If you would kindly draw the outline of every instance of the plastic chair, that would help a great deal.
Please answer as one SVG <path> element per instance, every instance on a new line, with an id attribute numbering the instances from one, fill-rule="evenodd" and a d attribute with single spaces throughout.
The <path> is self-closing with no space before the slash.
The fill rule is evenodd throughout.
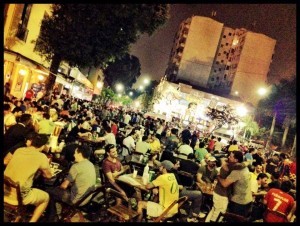
<path id="1" fill-rule="evenodd" d="M 79 222 L 84 222 L 86 221 L 84 216 L 83 213 L 91 212 L 95 211 L 95 207 L 93 205 L 92 207 L 94 198 L 102 193 L 101 197 L 103 201 L 102 202 L 102 207 L 105 207 L 106 203 L 105 196 L 105 190 L 104 186 L 100 185 L 95 185 L 89 189 L 83 197 L 74 204 L 72 205 L 62 202 L 61 201 L 62 207 L 62 211 L 60 221 L 67 222 L 71 222 L 72 217 L 76 214 L 78 213 L 79 215 Z"/>
<path id="2" fill-rule="evenodd" d="M 176 200 L 164 210 L 162 214 L 158 217 L 151 217 L 150 221 L 155 222 L 162 222 L 171 221 L 180 222 L 181 215 L 180 208 L 188 199 L 188 197 L 186 196 L 182 196 L 184 197 L 181 197 L 177 200 Z M 170 217 L 167 217 L 168 212 L 173 208 L 177 203 L 178 205 L 178 212 L 174 215 Z"/>
<path id="3" fill-rule="evenodd" d="M 107 210 L 111 215 L 117 217 L 116 221 L 119 222 L 133 222 L 133 218 L 134 219 L 139 215 L 137 211 L 133 210 L 129 201 L 130 200 L 126 200 L 124 196 L 119 192 L 114 189 L 110 188 L 106 188 L 106 202 L 107 202 L 109 206 Z M 121 199 L 121 204 L 118 204 L 117 199 Z M 109 220 L 112 221 L 111 217 Z"/>
<path id="4" fill-rule="evenodd" d="M 8 177 L 4 175 L 4 213 L 5 217 L 7 217 L 6 221 L 13 222 L 20 222 L 24 221 L 26 214 L 26 207 L 23 203 L 19 182 L 15 182 Z"/>

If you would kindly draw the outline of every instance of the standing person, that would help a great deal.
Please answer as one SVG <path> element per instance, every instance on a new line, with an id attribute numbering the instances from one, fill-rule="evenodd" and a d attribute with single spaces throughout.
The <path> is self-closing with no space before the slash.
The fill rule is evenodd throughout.
<path id="1" fill-rule="evenodd" d="M 34 180 L 34 176 L 40 171 L 45 178 L 51 178 L 52 176 L 48 159 L 46 155 L 41 152 L 44 148 L 48 141 L 48 137 L 45 135 L 40 135 L 36 134 L 36 135 L 32 137 L 31 143 L 26 147 L 19 148 L 15 151 L 4 172 L 4 175 L 16 182 L 19 182 L 24 205 L 28 205 L 30 204 L 35 206 L 34 212 L 29 221 L 30 222 L 37 222 L 47 206 L 49 201 L 49 196 L 47 192 L 41 190 L 36 188 L 31 188 Z M 10 191 L 4 189 L 4 199 L 9 202 L 9 197 L 7 197 Z"/>
<path id="2" fill-rule="evenodd" d="M 232 185 L 225 187 L 224 188 L 218 180 L 213 191 L 213 206 L 206 218 L 204 222 L 216 222 L 216 220 L 221 212 L 225 213 L 227 209 L 229 201 L 229 196 L 231 195 L 232 189 Z M 228 161 L 226 161 L 223 158 L 219 176 L 224 179 L 230 174 L 232 170 L 240 170 L 246 167 L 249 163 L 244 163 L 246 162 L 234 164 L 228 164 Z"/>
<path id="3" fill-rule="evenodd" d="M 28 89 L 25 94 L 25 98 L 23 99 L 30 100 L 31 101 L 35 94 L 33 90 L 31 89 L 33 88 L 29 89 Z"/>
<path id="4" fill-rule="evenodd" d="M 239 149 L 238 145 L 236 140 L 233 140 L 231 145 L 229 146 L 228 150 L 229 152 L 234 151 L 238 151 Z"/>
<path id="5" fill-rule="evenodd" d="M 216 142 L 215 143 L 214 150 L 216 153 L 220 153 L 221 152 L 223 147 L 223 143 L 221 141 L 221 137 L 218 137 Z"/>
<path id="6" fill-rule="evenodd" d="M 90 149 L 86 146 L 82 145 L 78 145 L 75 151 L 74 155 L 75 163 L 72 165 L 66 178 L 59 187 L 47 189 L 47 191 L 50 195 L 50 202 L 48 207 L 46 211 L 46 216 L 49 222 L 57 221 L 57 217 L 56 202 L 61 201 L 72 205 L 82 198 L 86 193 L 96 182 L 96 174 L 94 165 L 88 159 L 90 155 Z"/>
<path id="7" fill-rule="evenodd" d="M 160 166 L 159 170 L 161 174 L 154 180 L 146 185 L 146 189 L 152 189 L 158 187 L 159 191 L 158 190 L 159 198 L 159 203 L 154 202 L 150 201 L 138 201 L 138 209 L 137 211 L 139 214 L 137 222 L 141 222 L 143 217 L 143 209 L 146 209 L 147 215 L 152 217 L 156 217 L 160 216 L 165 209 L 175 201 L 179 199 L 179 186 L 175 177 L 174 173 L 171 173 L 171 169 L 173 168 L 174 164 L 169 161 L 163 161 Z M 168 215 L 173 215 L 177 213 L 178 209 L 176 205 L 169 211 Z M 156 191 L 152 191 L 157 194 L 157 189 Z"/>
<path id="8" fill-rule="evenodd" d="M 290 222 L 295 211 L 296 207 L 296 203 L 292 196 L 288 194 L 292 187 L 292 183 L 289 181 L 283 181 L 281 184 L 280 189 L 276 188 L 273 188 L 268 191 L 264 198 L 264 203 L 267 207 L 267 210 L 265 211 L 264 218 L 264 222 Z"/>
<path id="9" fill-rule="evenodd" d="M 6 82 L 4 86 L 4 96 L 8 96 L 9 93 L 10 95 L 10 83 L 8 82 Z"/>
<path id="10" fill-rule="evenodd" d="M 215 136 L 211 136 L 211 138 L 208 143 L 207 150 L 208 148 L 208 152 L 212 153 L 214 151 L 215 141 L 216 143 L 215 138 Z"/>
<path id="11" fill-rule="evenodd" d="M 230 174 L 224 179 L 218 176 L 218 180 L 223 187 L 229 187 L 233 183 L 233 192 L 228 205 L 228 212 L 234 213 L 245 217 L 249 217 L 251 211 L 252 203 L 251 183 L 250 179 L 250 175 L 248 167 L 246 167 L 240 170 L 232 170 Z M 238 163 L 243 163 L 243 153 L 240 151 L 231 151 L 228 158 L 228 163 L 234 165 Z"/>

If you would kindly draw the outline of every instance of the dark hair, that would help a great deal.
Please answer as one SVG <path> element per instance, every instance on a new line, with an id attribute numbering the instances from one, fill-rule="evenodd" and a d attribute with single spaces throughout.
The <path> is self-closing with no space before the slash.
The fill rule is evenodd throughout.
<path id="1" fill-rule="evenodd" d="M 148 137 L 144 135 L 142 138 L 142 141 L 146 141 L 148 138 Z"/>
<path id="2" fill-rule="evenodd" d="M 105 147 L 105 152 L 106 154 L 110 152 L 111 149 L 115 147 L 115 145 L 113 144 L 107 144 Z"/>
<path id="3" fill-rule="evenodd" d="M 32 138 L 32 144 L 30 144 L 34 147 L 39 148 L 48 143 L 49 138 L 48 135 L 44 134 L 33 134 L 35 133 L 31 134 Z M 29 139 L 30 139 L 30 135 L 29 137 L 26 138 Z"/>
<path id="4" fill-rule="evenodd" d="M 248 165 L 248 167 L 249 171 L 253 173 L 254 171 L 255 173 L 255 166 L 251 165 Z"/>
<path id="5" fill-rule="evenodd" d="M 268 175 L 264 173 L 259 173 L 257 177 L 257 180 L 265 178 L 268 178 Z"/>
<path id="6" fill-rule="evenodd" d="M 22 109 L 21 108 L 16 106 L 12 111 L 13 112 L 11 113 L 22 112 Z"/>
<path id="7" fill-rule="evenodd" d="M 281 184 L 280 188 L 283 192 L 287 192 L 286 193 L 290 191 L 292 187 L 292 182 L 290 181 L 285 181 L 281 182 Z"/>
<path id="8" fill-rule="evenodd" d="M 185 139 L 187 138 L 183 139 L 183 143 L 189 145 L 190 143 L 189 139 Z"/>
<path id="9" fill-rule="evenodd" d="M 51 116 L 47 113 L 43 113 L 43 117 L 46 119 L 49 119 L 50 117 Z"/>
<path id="10" fill-rule="evenodd" d="M 273 179 L 278 180 L 280 177 L 280 172 L 278 171 L 274 171 L 272 174 Z"/>
<path id="11" fill-rule="evenodd" d="M 172 128 L 171 131 L 171 133 L 177 135 L 178 131 L 178 129 L 174 128 Z"/>
<path id="12" fill-rule="evenodd" d="M 244 157 L 242 152 L 240 151 L 233 151 L 234 157 L 234 158 L 238 160 L 239 163 L 243 162 L 243 157 Z"/>
<path id="13" fill-rule="evenodd" d="M 91 152 L 90 148 L 86 145 L 82 144 L 84 145 L 78 145 L 77 152 L 82 154 L 83 157 L 87 159 L 90 157 L 91 153 Z"/>
<path id="14" fill-rule="evenodd" d="M 187 157 L 187 159 L 194 159 L 195 157 L 195 155 L 193 153 L 189 153 Z"/>
<path id="15" fill-rule="evenodd" d="M 199 148 L 204 148 L 205 144 L 205 143 L 201 141 L 199 144 Z"/>
<path id="16" fill-rule="evenodd" d="M 111 131 L 111 127 L 107 126 L 104 126 L 104 128 L 105 132 L 110 133 Z"/>
<path id="17" fill-rule="evenodd" d="M 10 105 L 8 104 L 4 104 L 4 111 L 7 111 L 11 109 Z"/>
<path id="18" fill-rule="evenodd" d="M 28 124 L 28 123 L 32 118 L 31 114 L 25 113 L 21 115 L 20 118 L 20 123 L 22 123 L 26 125 Z"/>

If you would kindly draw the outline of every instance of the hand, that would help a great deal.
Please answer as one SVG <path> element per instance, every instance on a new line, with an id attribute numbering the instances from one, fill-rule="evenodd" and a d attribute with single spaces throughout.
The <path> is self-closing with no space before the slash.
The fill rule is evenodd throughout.
<path id="1" fill-rule="evenodd" d="M 152 191 L 154 195 L 157 195 L 159 191 L 158 188 L 154 188 Z"/>

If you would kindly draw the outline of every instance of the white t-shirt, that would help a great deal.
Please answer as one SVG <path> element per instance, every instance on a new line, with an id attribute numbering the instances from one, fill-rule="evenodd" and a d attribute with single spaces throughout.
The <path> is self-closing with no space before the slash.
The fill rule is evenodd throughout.
<path id="1" fill-rule="evenodd" d="M 187 144 L 185 144 L 181 145 L 178 149 L 178 153 L 179 153 L 178 157 L 183 159 L 187 159 L 187 156 L 191 153 L 193 153 L 193 149 Z"/>
<path id="2" fill-rule="evenodd" d="M 215 144 L 214 150 L 217 151 L 221 151 L 222 149 L 223 143 L 222 143 L 218 141 L 216 141 Z"/>
<path id="3" fill-rule="evenodd" d="M 116 141 L 115 136 L 113 133 L 106 133 L 108 134 L 104 135 L 106 145 L 109 144 L 111 144 L 116 145 Z"/>
<path id="4" fill-rule="evenodd" d="M 135 147 L 136 152 L 142 153 L 145 154 L 150 148 L 150 144 L 144 141 L 138 141 L 136 144 L 136 149 Z"/>
<path id="5" fill-rule="evenodd" d="M 126 114 L 124 118 L 124 122 L 125 124 L 129 124 L 130 119 L 131 121 L 131 116 L 128 114 Z"/>
<path id="6" fill-rule="evenodd" d="M 123 144 L 124 145 L 129 148 L 129 151 L 132 152 L 135 150 L 135 142 L 132 136 L 129 136 L 125 138 L 124 137 Z M 124 156 L 125 156 L 129 155 L 128 150 L 124 148 L 123 147 L 122 154 Z"/>

